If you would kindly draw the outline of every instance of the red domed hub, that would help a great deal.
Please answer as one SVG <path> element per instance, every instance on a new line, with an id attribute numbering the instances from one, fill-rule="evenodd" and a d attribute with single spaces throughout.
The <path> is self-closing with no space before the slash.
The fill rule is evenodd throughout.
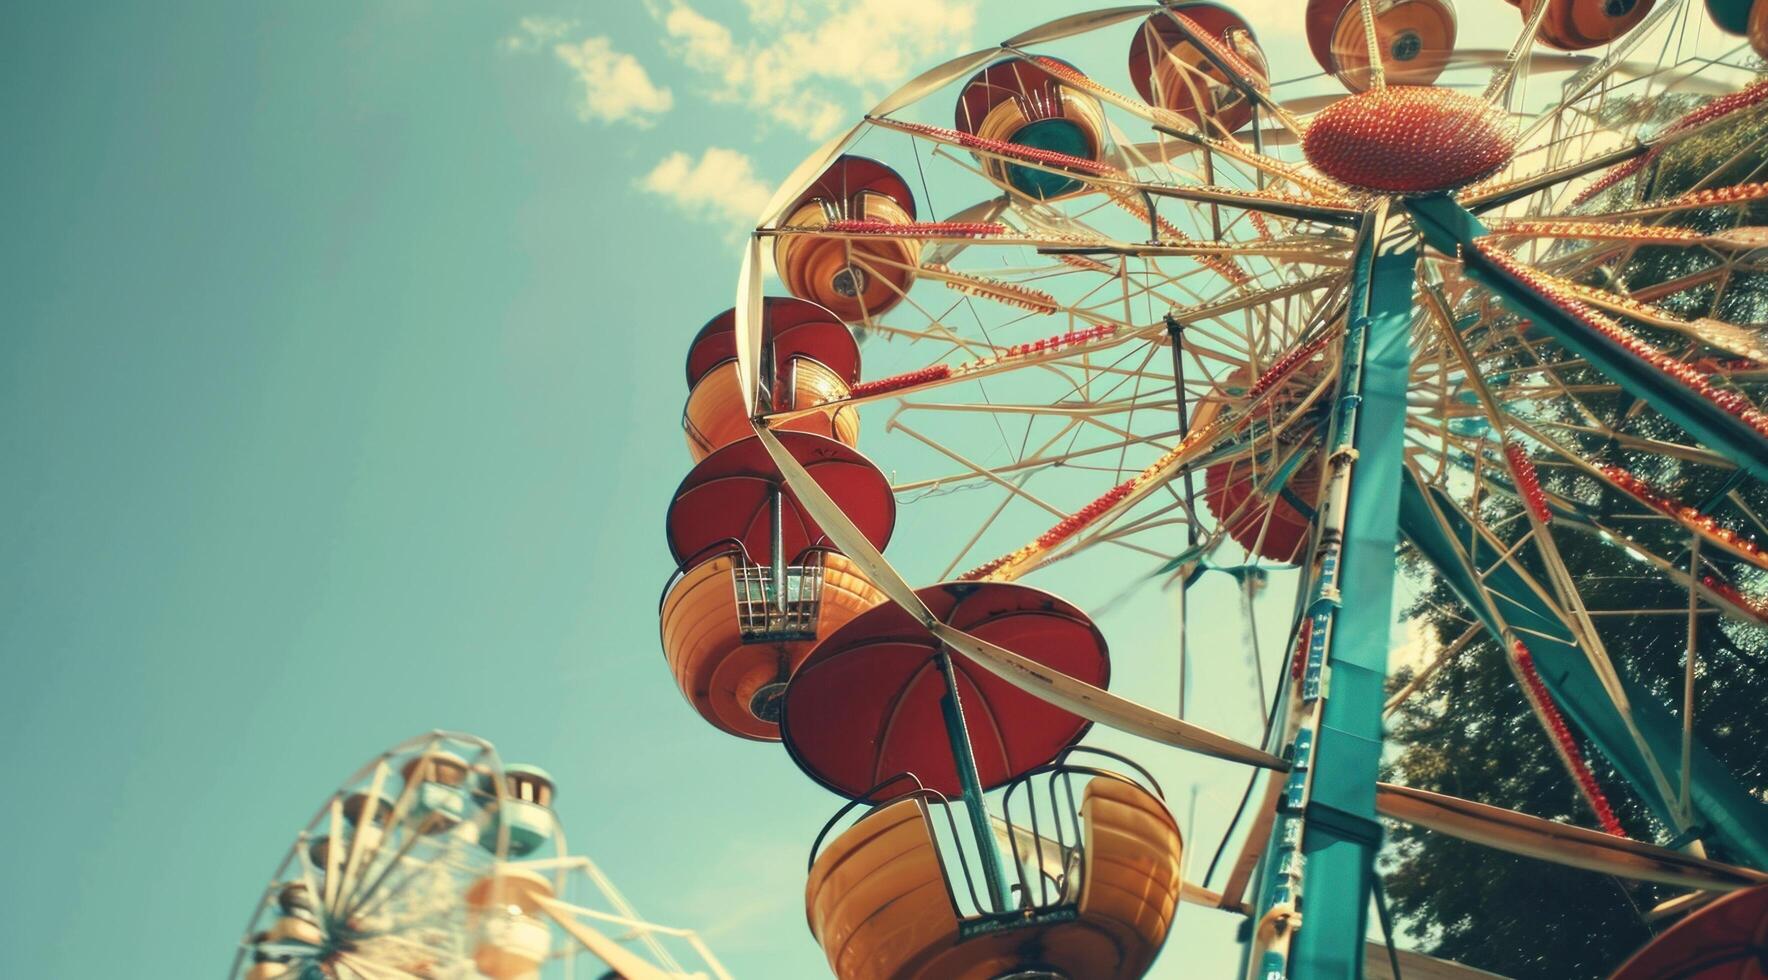
<path id="1" fill-rule="evenodd" d="M 1322 111 L 1311 123 L 1302 142 L 1306 157 L 1317 169 L 1336 180 L 1357 189 L 1390 194 L 1424 194 L 1448 191 L 1491 175 L 1509 163 L 1515 151 L 1515 135 L 1502 112 L 1481 99 L 1438 87 L 1401 86 L 1369 91 L 1340 100 Z"/>

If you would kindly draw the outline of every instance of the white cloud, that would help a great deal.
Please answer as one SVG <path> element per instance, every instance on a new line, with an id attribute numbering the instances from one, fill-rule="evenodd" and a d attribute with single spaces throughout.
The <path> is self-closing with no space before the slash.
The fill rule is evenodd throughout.
<path id="1" fill-rule="evenodd" d="M 794 5 L 787 0 L 743 0 L 745 7 L 748 11 L 750 20 L 758 24 L 769 24 L 783 21 Z"/>
<path id="2" fill-rule="evenodd" d="M 654 0 L 652 10 L 662 24 L 672 54 L 713 83 L 706 95 L 714 101 L 745 105 L 812 138 L 825 138 L 864 108 L 855 104 L 862 95 L 902 82 L 931 62 L 967 49 L 975 21 L 975 0 L 744 0 L 750 37 L 740 41 L 731 27 L 700 12 L 683 0 Z"/>
<path id="3" fill-rule="evenodd" d="M 650 126 L 653 116 L 669 111 L 673 105 L 673 95 L 669 89 L 655 84 L 646 70 L 632 55 L 615 50 L 607 37 L 591 36 L 578 42 L 557 44 L 553 49 L 557 57 L 574 71 L 584 88 L 578 111 L 581 118 L 609 123 L 625 121 L 641 126 Z"/>
<path id="4" fill-rule="evenodd" d="M 561 39 L 577 25 L 576 21 L 566 19 L 528 16 L 520 19 L 515 31 L 500 40 L 499 47 L 507 52 L 531 52 L 548 43 Z"/>
<path id="5" fill-rule="evenodd" d="M 740 151 L 709 146 L 696 161 L 689 154 L 677 151 L 668 155 L 637 182 L 641 189 L 668 199 L 680 209 L 708 221 L 745 227 L 752 226 L 771 196 L 771 188 L 755 176 L 753 161 Z"/>

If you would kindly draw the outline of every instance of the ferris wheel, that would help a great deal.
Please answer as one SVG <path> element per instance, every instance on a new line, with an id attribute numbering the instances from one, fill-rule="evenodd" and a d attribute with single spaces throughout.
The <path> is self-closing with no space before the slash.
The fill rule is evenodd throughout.
<path id="1" fill-rule="evenodd" d="M 375 980 L 401 978 L 537 980 L 542 977 L 637 980 L 730 977 L 695 932 L 644 922 L 592 860 L 570 852 L 552 805 L 556 787 L 540 767 L 502 763 L 491 744 L 471 735 L 438 731 L 398 744 L 359 769 L 326 802 L 298 835 L 254 909 L 230 975 L 241 980 Z"/>
<path id="2" fill-rule="evenodd" d="M 1768 236 L 1768 89 L 1752 51 L 1768 54 L 1768 2 L 1528 0 L 1461 13 L 1516 18 L 1517 40 L 1508 50 L 1462 50 L 1450 0 L 1309 0 L 1305 28 L 1322 74 L 1277 79 L 1248 21 L 1213 2 L 1126 6 L 1068 16 L 926 71 L 806 160 L 776 193 L 748 245 L 734 308 L 710 320 L 690 344 L 685 425 L 694 465 L 669 507 L 667 538 L 678 567 L 661 602 L 663 648 L 679 687 L 707 722 L 744 738 L 780 741 L 807 776 L 849 800 L 812 848 L 807 901 L 811 929 L 839 977 L 1137 977 L 1158 955 L 1181 899 L 1247 915 L 1249 978 L 1359 975 L 1382 818 L 1561 863 L 1691 890 L 1669 914 L 1768 879 L 1768 810 L 1691 735 L 1695 662 L 1675 703 L 1619 671 L 1611 654 L 1637 616 L 1679 616 L 1698 631 L 1767 626 L 1768 336 L 1749 320 Z M 1073 574 L 1187 586 L 1210 569 L 1234 574 L 1251 597 L 1273 567 L 1296 570 L 1296 603 L 1262 744 L 1245 743 L 1111 693 L 1108 641 L 1087 611 L 1036 585 Z M 1498 640 L 1519 692 L 1587 805 L 1589 829 L 1379 781 L 1383 712 L 1406 700 L 1453 651 L 1480 636 Z M 1151 775 L 1128 759 L 1076 746 L 1093 723 L 1266 772 L 1247 812 L 1248 843 L 1219 892 L 1182 880 L 1182 831 Z M 1403 541 L 1446 586 L 1467 629 L 1399 691 L 1385 691 L 1397 548 Z M 1656 841 L 1628 840 L 1587 759 L 1598 752 L 1654 815 Z M 1620 556 L 1634 606 L 1614 608 L 1568 557 L 1595 548 Z M 885 555 L 899 519 L 937 530 L 938 554 Z M 764 296 L 770 266 L 785 296 Z M 1741 863 L 1710 861 L 1707 842 Z"/>

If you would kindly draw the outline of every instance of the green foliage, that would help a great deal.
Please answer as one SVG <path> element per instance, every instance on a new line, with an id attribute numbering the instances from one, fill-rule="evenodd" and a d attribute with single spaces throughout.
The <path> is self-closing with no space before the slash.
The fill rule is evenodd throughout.
<path id="1" fill-rule="evenodd" d="M 1404 826 L 1393 826 L 1381 863 L 1388 891 L 1410 942 L 1436 955 L 1525 980 L 1571 980 L 1604 976 L 1652 934 L 1640 914 L 1673 892 L 1507 855 Z M 1595 822 L 1530 709 L 1499 645 L 1485 636 L 1465 647 L 1391 718 L 1388 779 L 1589 827 Z M 1699 625 L 1696 734 L 1747 788 L 1768 796 L 1768 714 L 1759 710 L 1768 682 L 1768 631 L 1707 612 Z M 1597 198 L 1593 211 L 1621 210 L 1693 189 L 1763 179 L 1768 111 L 1758 110 L 1672 147 L 1651 169 Z M 1687 606 L 1687 591 L 1598 536 L 1560 524 L 1554 537 L 1590 609 L 1674 609 Z M 1688 620 L 1680 615 L 1603 616 L 1597 623 L 1619 670 L 1680 711 Z M 1686 537 L 1668 521 L 1628 520 L 1641 508 L 1601 482 L 1564 467 L 1542 467 L 1543 485 L 1611 517 L 1652 553 L 1687 560 Z M 1738 324 L 1768 321 L 1768 275 L 1741 261 L 1706 285 L 1672 296 L 1660 304 L 1685 317 L 1710 316 Z M 1575 444 L 1586 458 L 1624 466 L 1685 501 L 1700 501 L 1721 488 L 1724 472 L 1655 453 L 1626 452 L 1592 436 Z M 1591 269 L 1588 281 L 1616 280 L 1632 290 L 1717 268 L 1726 260 L 1704 249 L 1646 248 L 1615 265 Z M 1688 437 L 1623 391 L 1581 395 L 1585 407 L 1618 433 L 1688 443 Z M 1425 590 L 1411 611 L 1443 649 L 1472 622 L 1447 586 L 1424 571 Z M 1584 751 L 1630 836 L 1662 842 L 1670 835 L 1591 747 Z M 1710 232 L 1768 221 L 1768 210 L 1731 207 L 1677 214 L 1676 223 Z M 1648 105 L 1617 100 L 1604 110 L 1618 120 L 1641 118 L 1658 124 L 1691 107 L 1686 103 Z M 1495 526 L 1519 528 L 1514 500 L 1494 494 L 1482 502 L 1482 516 Z M 1692 342 L 1678 334 L 1641 328 L 1640 334 L 1667 351 L 1688 351 Z M 1746 506 L 1768 518 L 1768 488 L 1749 483 L 1737 490 Z M 1759 597 L 1768 587 L 1768 576 L 1740 566 L 1733 581 Z M 1600 375 L 1571 371 L 1567 382 L 1602 382 Z M 1756 381 L 1745 387 L 1760 405 L 1766 385 Z M 1531 548 L 1521 558 L 1545 582 Z M 1572 405 L 1554 406 L 1567 421 L 1577 418 Z M 1404 669 L 1393 679 L 1396 687 L 1411 678 Z M 1725 517 L 1747 528 L 1734 508 Z M 1729 857 L 1709 842 L 1713 857 Z"/>

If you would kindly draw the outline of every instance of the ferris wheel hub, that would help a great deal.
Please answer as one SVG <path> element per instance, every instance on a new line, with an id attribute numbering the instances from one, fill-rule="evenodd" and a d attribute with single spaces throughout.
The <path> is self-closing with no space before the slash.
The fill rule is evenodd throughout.
<path id="1" fill-rule="evenodd" d="M 1489 176 L 1509 164 L 1516 151 L 1516 138 L 1501 111 L 1483 99 L 1440 87 L 1400 86 L 1354 94 L 1324 109 L 1304 134 L 1303 149 L 1308 161 L 1328 176 L 1356 189 L 1382 194 L 1417 195 L 1445 192 Z"/>

